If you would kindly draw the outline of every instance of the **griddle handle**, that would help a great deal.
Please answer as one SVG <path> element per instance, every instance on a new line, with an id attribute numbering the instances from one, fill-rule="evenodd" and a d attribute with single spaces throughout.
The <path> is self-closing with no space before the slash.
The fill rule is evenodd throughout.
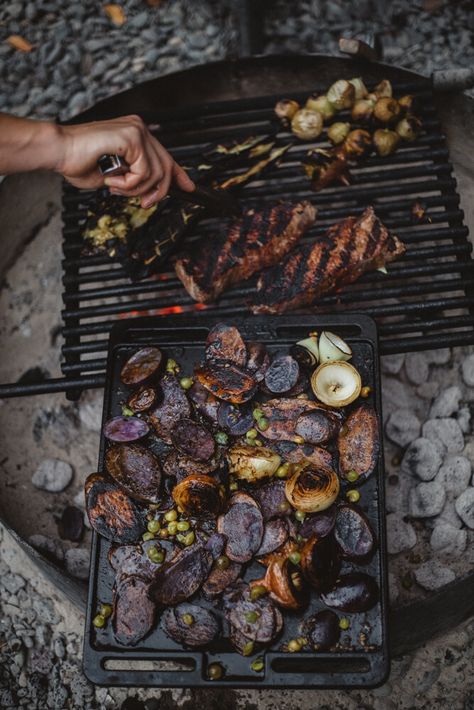
<path id="1" fill-rule="evenodd" d="M 437 70 L 432 73 L 432 77 L 433 89 L 437 91 L 462 91 L 474 87 L 474 69 L 470 68 L 454 68 L 456 69 Z"/>

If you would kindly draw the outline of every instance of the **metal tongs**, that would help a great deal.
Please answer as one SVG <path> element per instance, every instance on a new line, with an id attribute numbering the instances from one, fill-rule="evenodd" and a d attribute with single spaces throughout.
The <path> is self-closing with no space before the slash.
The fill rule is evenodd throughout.
<path id="1" fill-rule="evenodd" d="M 237 217 L 241 215 L 242 209 L 240 204 L 236 198 L 227 191 L 203 187 L 197 185 L 194 191 L 188 192 L 175 187 L 170 187 L 167 195 L 181 200 L 185 202 L 204 207 L 217 216 L 230 216 Z M 128 170 L 128 165 L 120 155 L 104 155 L 99 158 L 98 163 L 99 170 L 103 176 L 111 176 L 125 174 Z"/>

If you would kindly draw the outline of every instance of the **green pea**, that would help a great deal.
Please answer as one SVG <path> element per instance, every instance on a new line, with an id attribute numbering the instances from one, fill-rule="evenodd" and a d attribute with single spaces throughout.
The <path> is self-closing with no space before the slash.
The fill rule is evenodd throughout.
<path id="1" fill-rule="evenodd" d="M 230 491 L 234 491 L 238 490 L 238 486 L 237 482 L 234 481 L 229 484 L 229 489 Z"/>
<path id="2" fill-rule="evenodd" d="M 252 601 L 255 601 L 268 593 L 268 592 L 267 588 L 263 585 L 256 585 L 251 589 L 250 593 L 250 597 Z"/>
<path id="3" fill-rule="evenodd" d="M 254 419 L 258 421 L 260 418 L 264 416 L 264 412 L 260 409 L 259 408 L 255 408 L 252 413 Z"/>
<path id="4" fill-rule="evenodd" d="M 259 447 L 263 446 L 263 442 L 259 439 L 256 439 L 254 440 L 255 446 Z"/>
<path id="5" fill-rule="evenodd" d="M 289 554 L 289 559 L 294 565 L 298 565 L 299 564 L 301 560 L 301 556 L 300 552 L 296 551 L 294 551 Z"/>
<path id="6" fill-rule="evenodd" d="M 99 611 L 99 615 L 104 617 L 105 618 L 109 617 L 112 613 L 112 606 L 109 604 L 102 604 Z"/>
<path id="7" fill-rule="evenodd" d="M 158 520 L 154 519 L 149 522 L 148 521 L 147 529 L 149 532 L 154 534 L 158 532 L 160 528 L 160 524 Z"/>
<path id="8" fill-rule="evenodd" d="M 188 377 L 184 377 L 180 379 L 180 385 L 182 389 L 186 390 L 190 389 L 193 385 L 193 380 Z"/>
<path id="9" fill-rule="evenodd" d="M 221 570 L 225 570 L 229 567 L 230 563 L 230 561 L 229 557 L 225 555 L 221 555 L 216 559 L 215 564 L 216 567 Z"/>
<path id="10" fill-rule="evenodd" d="M 167 528 L 170 535 L 175 535 L 178 530 L 178 525 L 176 521 L 173 521 L 168 524 Z"/>
<path id="11" fill-rule="evenodd" d="M 215 440 L 219 445 L 223 445 L 223 446 L 227 445 L 227 444 L 229 440 L 228 434 L 222 431 L 218 431 L 214 436 Z"/>
<path id="12" fill-rule="evenodd" d="M 278 507 L 281 512 L 287 512 L 291 510 L 291 506 L 289 502 L 287 501 L 282 501 L 279 505 Z"/>
<path id="13" fill-rule="evenodd" d="M 122 414 L 123 416 L 127 416 L 129 417 L 134 415 L 134 411 L 127 406 L 125 404 L 122 408 Z"/>
<path id="14" fill-rule="evenodd" d="M 303 445 L 305 443 L 305 439 L 301 436 L 299 435 L 295 435 L 293 439 L 295 443 L 299 445 Z"/>
<path id="15" fill-rule="evenodd" d="M 173 373 L 173 374 L 178 371 L 179 371 L 179 365 L 174 359 L 170 358 L 167 360 L 166 367 L 166 371 L 169 373 Z"/>
<path id="16" fill-rule="evenodd" d="M 222 666 L 218 663 L 213 663 L 209 665 L 207 670 L 209 679 L 212 680 L 217 680 L 221 678 L 224 674 L 224 670 Z"/>
<path id="17" fill-rule="evenodd" d="M 357 503 L 360 499 L 361 495 L 360 492 L 354 489 L 352 489 L 347 491 L 346 496 L 346 497 L 349 501 L 353 503 Z"/>
<path id="18" fill-rule="evenodd" d="M 339 621 L 339 625 L 340 629 L 345 630 L 347 630 L 350 626 L 350 620 L 346 617 L 342 617 Z"/>
<path id="19" fill-rule="evenodd" d="M 190 523 L 187 521 L 179 521 L 177 524 L 177 530 L 183 532 L 181 531 L 185 531 L 189 530 L 190 526 Z"/>
<path id="20" fill-rule="evenodd" d="M 299 521 L 302 522 L 304 521 L 306 516 L 305 512 L 300 510 L 296 510 L 295 514 L 295 518 Z"/>
<path id="21" fill-rule="evenodd" d="M 184 624 L 188 626 L 190 626 L 194 624 L 195 620 L 192 614 L 188 613 L 184 613 L 181 618 Z"/>
<path id="22" fill-rule="evenodd" d="M 142 536 L 142 540 L 145 542 L 152 540 L 155 537 L 153 533 L 151 532 L 145 532 Z"/>
<path id="23" fill-rule="evenodd" d="M 95 627 L 98 628 L 102 628 L 104 627 L 106 622 L 106 618 L 102 615 L 101 614 L 97 614 L 94 618 L 92 622 Z"/>
<path id="24" fill-rule="evenodd" d="M 193 544 L 195 540 L 195 535 L 194 531 L 191 531 L 185 535 L 183 541 L 185 546 L 189 546 Z"/>
<path id="25" fill-rule="evenodd" d="M 262 416 L 258 421 L 257 424 L 258 428 L 262 431 L 266 431 L 269 427 L 269 420 Z"/>
<path id="26" fill-rule="evenodd" d="M 168 538 L 169 534 L 169 533 L 167 528 L 161 528 L 159 532 L 159 537 L 163 539 L 164 539 Z"/>
<path id="27" fill-rule="evenodd" d="M 164 518 L 167 522 L 171 522 L 176 520 L 178 516 L 177 510 L 174 509 L 167 511 L 164 516 Z"/>
<path id="28" fill-rule="evenodd" d="M 297 639 L 293 639 L 289 641 L 288 646 L 288 650 L 291 652 L 298 652 L 300 651 L 302 646 L 299 640 Z"/>
<path id="29" fill-rule="evenodd" d="M 258 612 L 254 611 L 250 611 L 250 612 L 245 613 L 245 620 L 249 623 L 254 623 L 258 620 L 259 616 Z"/>
<path id="30" fill-rule="evenodd" d="M 159 564 L 163 562 L 165 558 L 165 553 L 162 549 L 155 546 L 151 546 L 147 551 L 147 555 L 150 560 L 155 564 Z"/>
<path id="31" fill-rule="evenodd" d="M 346 478 L 348 481 L 353 483 L 359 479 L 359 475 L 356 470 L 352 470 L 347 473 Z"/>
<path id="32" fill-rule="evenodd" d="M 251 663 L 251 669 L 256 672 L 261 672 L 264 668 L 264 662 L 263 658 L 260 657 L 256 659 Z"/>
<path id="33" fill-rule="evenodd" d="M 253 641 L 249 641 L 244 645 L 242 653 L 243 653 L 243 656 L 248 656 L 252 654 L 254 649 L 254 643 Z"/>
<path id="34" fill-rule="evenodd" d="M 281 478 L 286 478 L 288 474 L 289 468 L 288 464 L 283 464 L 278 467 L 275 473 L 276 477 Z"/>
<path id="35" fill-rule="evenodd" d="M 246 437 L 250 439 L 255 439 L 258 435 L 258 431 L 254 428 L 250 428 L 246 433 Z"/>

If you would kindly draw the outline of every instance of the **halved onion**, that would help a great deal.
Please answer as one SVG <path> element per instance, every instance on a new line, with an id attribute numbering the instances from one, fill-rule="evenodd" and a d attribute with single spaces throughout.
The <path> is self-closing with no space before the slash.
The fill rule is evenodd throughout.
<path id="1" fill-rule="evenodd" d="M 357 100 L 364 99 L 369 93 L 361 77 L 356 77 L 348 81 L 354 87 L 355 91 L 355 99 Z"/>
<path id="2" fill-rule="evenodd" d="M 314 372 L 311 378 L 311 385 L 314 393 L 319 400 L 325 404 L 334 407 L 343 407 L 349 404 L 359 396 L 362 385 L 360 374 L 351 364 L 343 361 L 323 362 Z"/>
<path id="3" fill-rule="evenodd" d="M 337 335 L 329 331 L 322 331 L 319 341 L 319 359 L 321 363 L 327 361 L 349 360 L 352 356 L 352 351 L 348 344 Z"/>
<path id="4" fill-rule="evenodd" d="M 317 336 L 312 335 L 305 339 L 299 341 L 292 347 L 291 352 L 294 358 L 298 361 L 300 365 L 311 367 L 313 367 L 317 365 L 319 361 L 319 352 Z"/>
<path id="5" fill-rule="evenodd" d="M 306 513 L 310 513 L 322 511 L 330 507 L 335 501 L 338 495 L 340 487 L 338 475 L 331 468 L 327 467 L 321 467 L 315 468 L 308 466 L 297 472 L 286 481 L 285 488 L 285 494 L 287 499 L 293 507 Z"/>
<path id="6" fill-rule="evenodd" d="M 255 447 L 242 444 L 237 444 L 230 448 L 227 453 L 227 459 L 229 467 L 229 472 L 237 478 L 252 483 L 271 477 L 277 470 L 281 462 L 281 457 L 276 453 L 265 447 Z"/>

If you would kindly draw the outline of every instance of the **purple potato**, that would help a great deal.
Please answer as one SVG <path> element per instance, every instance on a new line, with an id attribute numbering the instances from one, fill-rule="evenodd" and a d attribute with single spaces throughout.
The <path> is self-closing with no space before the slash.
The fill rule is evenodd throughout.
<path id="1" fill-rule="evenodd" d="M 339 421 L 328 411 L 321 409 L 304 413 L 296 421 L 295 432 L 302 437 L 306 442 L 313 445 L 323 445 L 330 441 L 337 433 L 339 429 Z"/>
<path id="2" fill-rule="evenodd" d="M 216 598 L 221 594 L 240 577 L 242 570 L 242 565 L 231 561 L 226 569 L 220 569 L 214 566 L 202 587 L 202 592 L 207 599 L 212 600 Z"/>
<path id="3" fill-rule="evenodd" d="M 268 521 L 265 525 L 261 545 L 255 554 L 257 557 L 269 554 L 282 546 L 288 538 L 288 528 L 286 520 L 281 518 Z"/>
<path id="4" fill-rule="evenodd" d="M 282 517 L 290 515 L 294 511 L 286 499 L 285 490 L 285 480 L 274 480 L 252 491 L 252 494 L 259 504 L 264 521 L 267 521 L 275 517 Z"/>
<path id="5" fill-rule="evenodd" d="M 188 397 L 190 398 L 199 414 L 205 417 L 215 424 L 217 422 L 218 412 L 221 402 L 197 381 L 192 386 L 188 391 Z"/>
<path id="6" fill-rule="evenodd" d="M 231 560 L 242 563 L 249 561 L 260 547 L 263 536 L 263 518 L 259 507 L 255 500 L 247 494 L 242 492 L 237 492 L 231 497 L 227 512 L 219 517 L 217 523 L 218 531 L 228 537 L 225 552 Z"/>
<path id="7" fill-rule="evenodd" d="M 257 382 L 261 382 L 264 378 L 266 372 L 271 362 L 270 357 L 264 345 L 258 342 L 251 342 L 247 344 L 247 349 L 248 357 L 246 367 L 253 375 Z"/>
<path id="8" fill-rule="evenodd" d="M 169 562 L 165 562 L 156 572 L 151 589 L 151 597 L 158 605 L 163 607 L 176 605 L 188 599 L 200 588 L 207 578 L 213 562 L 212 554 L 199 543 L 183 549 Z"/>
<path id="9" fill-rule="evenodd" d="M 265 372 L 264 381 L 265 387 L 269 393 L 278 394 L 284 394 L 290 392 L 296 385 L 299 379 L 300 372 L 298 362 L 289 355 L 282 355 L 273 359 L 272 363 Z"/>
<path id="10" fill-rule="evenodd" d="M 127 401 L 129 408 L 136 413 L 139 413 L 147 411 L 156 403 L 157 397 L 157 392 L 153 387 L 144 385 L 131 394 Z"/>
<path id="11" fill-rule="evenodd" d="M 139 577 L 130 576 L 121 580 L 114 588 L 112 622 L 114 636 L 117 642 L 123 645 L 134 646 L 150 632 L 155 625 L 156 611 L 155 605 L 149 596 L 150 582 Z"/>
<path id="12" fill-rule="evenodd" d="M 167 373 L 161 378 L 161 385 L 163 396 L 162 401 L 150 413 L 150 420 L 152 425 L 159 437 L 168 444 L 172 443 L 170 432 L 178 420 L 191 415 L 191 406 L 188 400 L 185 392 L 174 375 Z"/>
<path id="13" fill-rule="evenodd" d="M 247 349 L 240 333 L 236 327 L 227 325 L 223 323 L 219 323 L 212 328 L 206 340 L 206 349 L 205 356 L 207 361 L 224 361 L 231 362 L 239 366 L 245 366 L 247 359 Z"/>
<path id="14" fill-rule="evenodd" d="M 137 542 L 146 528 L 146 510 L 123 491 L 121 487 L 111 480 L 98 473 L 90 475 L 86 480 L 85 487 L 86 509 L 91 526 L 101 535 L 110 541 L 125 544 Z"/>
<path id="15" fill-rule="evenodd" d="M 335 521 L 336 507 L 333 505 L 328 509 L 319 513 L 308 514 L 299 529 L 299 534 L 306 538 L 312 537 L 314 534 L 319 538 L 326 537 L 333 530 Z"/>
<path id="16" fill-rule="evenodd" d="M 305 633 L 309 640 L 310 644 L 315 651 L 327 651 L 336 645 L 339 641 L 341 630 L 339 624 L 339 617 L 332 611 L 326 609 L 315 614 L 306 620 L 304 625 Z"/>
<path id="17" fill-rule="evenodd" d="M 379 599 L 379 589 L 373 577 L 361 572 L 354 572 L 340 576 L 332 589 L 321 594 L 322 601 L 329 607 L 345 612 L 355 613 L 368 611 L 376 605 Z"/>
<path id="18" fill-rule="evenodd" d="M 163 461 L 163 473 L 167 476 L 174 477 L 178 483 L 188 476 L 197 474 L 204 475 L 212 474 L 218 466 L 218 462 L 214 459 L 204 462 L 198 461 L 175 450 L 171 450 L 166 456 Z"/>
<path id="19" fill-rule="evenodd" d="M 160 502 L 161 467 L 159 459 L 148 449 L 138 444 L 116 444 L 107 451 L 105 458 L 105 467 L 108 474 L 134 498 L 151 503 L 156 503 Z"/>
<path id="20" fill-rule="evenodd" d="M 164 630 L 175 642 L 191 648 L 195 648 L 205 646 L 211 643 L 217 636 L 219 632 L 219 624 L 215 615 L 209 610 L 197 605 L 184 602 L 177 607 L 165 609 L 162 618 L 162 622 Z"/>
<path id="21" fill-rule="evenodd" d="M 146 421 L 137 417 L 117 416 L 105 422 L 104 429 L 104 436 L 108 439 L 114 442 L 121 443 L 133 442 L 143 438 L 149 433 L 150 428 Z"/>
<path id="22" fill-rule="evenodd" d="M 208 461 L 214 455 L 216 446 L 215 441 L 213 436 L 203 425 L 199 424 L 188 418 L 184 418 L 179 420 L 171 430 L 171 436 L 173 444 L 184 454 L 199 461 Z"/>
<path id="23" fill-rule="evenodd" d="M 341 504 L 337 509 L 335 518 L 334 533 L 334 537 L 339 548 L 343 558 L 359 563 L 368 562 L 376 547 L 376 536 L 367 518 L 363 512 L 355 506 L 347 504 Z"/>
<path id="24" fill-rule="evenodd" d="M 120 375 L 122 382 L 127 385 L 132 385 L 141 384 L 148 380 L 157 373 L 161 366 L 163 359 L 161 351 L 155 347 L 145 347 L 134 353 L 125 363 L 122 368 Z"/>
<path id="25" fill-rule="evenodd" d="M 262 643 L 270 643 L 279 634 L 281 614 L 276 608 L 272 600 L 267 596 L 254 600 L 250 599 L 250 592 L 247 587 L 225 596 L 224 602 L 225 614 L 229 624 L 250 640 Z M 253 621 L 249 620 L 249 614 L 254 614 L 258 617 Z"/>
<path id="26" fill-rule="evenodd" d="M 228 402 L 222 402 L 219 407 L 218 411 L 217 422 L 219 426 L 227 431 L 233 436 L 239 436 L 243 435 L 254 426 L 254 422 L 252 414 L 249 410 L 242 410 L 238 407 Z"/>

